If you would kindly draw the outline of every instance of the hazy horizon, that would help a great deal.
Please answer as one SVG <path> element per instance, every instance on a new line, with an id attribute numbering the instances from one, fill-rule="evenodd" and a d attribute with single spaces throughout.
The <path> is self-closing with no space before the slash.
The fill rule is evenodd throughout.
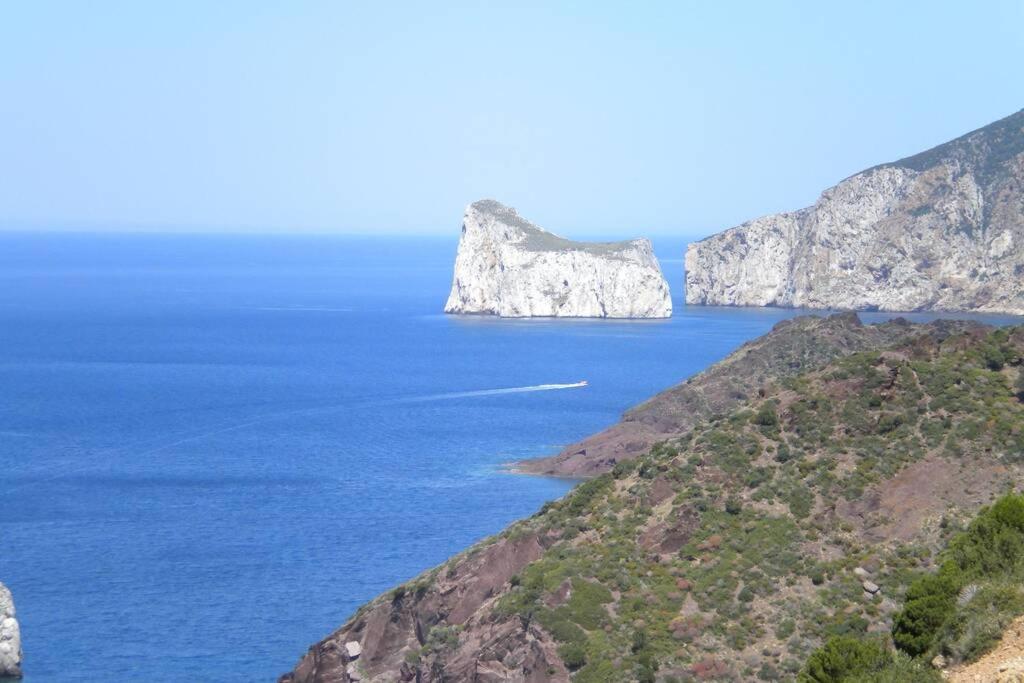
<path id="1" fill-rule="evenodd" d="M 573 239 L 654 236 L 695 239 L 765 214 L 805 207 L 825 188 L 865 168 L 921 151 L 1015 112 L 1024 106 L 1018 71 L 1024 40 L 1024 3 L 864 3 L 848 8 L 801 2 L 774 5 L 652 3 L 641 7 L 451 4 L 354 7 L 331 3 L 183 3 L 160 7 L 113 2 L 43 2 L 8 7 L 0 36 L 0 169 L 0 229 L 38 231 L 455 235 L 464 205 L 483 196 L 496 198 L 545 228 Z"/>

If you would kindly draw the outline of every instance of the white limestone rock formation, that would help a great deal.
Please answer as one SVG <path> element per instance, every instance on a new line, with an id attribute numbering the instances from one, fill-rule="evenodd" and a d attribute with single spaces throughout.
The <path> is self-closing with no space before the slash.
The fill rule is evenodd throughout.
<path id="1" fill-rule="evenodd" d="M 912 157 L 866 170 L 825 191 L 814 205 L 803 210 L 759 218 L 690 245 L 686 255 L 686 300 L 688 304 L 801 307 L 896 311 L 952 310 L 1024 314 L 1024 115 L 1024 110 L 962 137 Z"/>
<path id="2" fill-rule="evenodd" d="M 22 656 L 20 630 L 16 615 L 13 599 L 10 591 L 4 584 L 0 582 L 0 679 L 9 678 L 20 678 L 22 674 L 21 669 Z"/>
<path id="3" fill-rule="evenodd" d="M 444 311 L 448 313 L 492 314 L 504 317 L 667 318 L 673 313 L 670 292 L 648 239 L 609 243 L 574 242 L 548 232 L 520 217 L 515 210 L 492 200 L 481 200 L 469 205 L 465 211 L 451 291 Z"/>

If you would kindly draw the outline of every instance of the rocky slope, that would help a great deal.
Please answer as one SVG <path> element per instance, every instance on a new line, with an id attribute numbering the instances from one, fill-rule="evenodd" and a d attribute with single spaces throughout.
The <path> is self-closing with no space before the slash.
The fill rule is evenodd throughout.
<path id="1" fill-rule="evenodd" d="M 1024 314 L 1024 110 L 924 153 L 861 172 L 825 191 L 813 206 L 798 211 L 759 218 L 690 245 L 686 254 L 686 302 L 694 304 L 893 310 L 962 310 Z"/>
<path id="2" fill-rule="evenodd" d="M 4 584 L 0 582 L 0 679 L 9 678 L 20 678 L 22 656 L 20 630 L 16 617 L 14 602 L 10 591 Z"/>
<path id="3" fill-rule="evenodd" d="M 888 631 L 908 583 L 919 571 L 933 567 L 936 554 L 963 519 L 1020 479 L 1024 449 L 1024 404 L 1019 396 L 1024 330 L 902 325 L 861 329 L 862 336 L 890 337 L 891 343 L 875 350 L 849 353 L 782 376 L 766 373 L 762 382 L 745 376 L 748 394 L 685 432 L 581 485 L 562 500 L 361 608 L 345 625 L 312 648 L 282 681 L 547 681 L 791 680 L 809 654 L 831 635 Z M 816 344 L 794 333 L 787 358 L 817 358 Z M 746 373 L 746 349 L 733 358 L 733 372 Z M 853 330 L 853 319 L 838 318 Z"/>
<path id="4" fill-rule="evenodd" d="M 444 309 L 448 313 L 494 314 L 505 317 L 553 316 L 560 317 L 633 318 L 662 318 L 671 316 L 672 308 L 669 290 L 649 241 L 645 239 L 611 243 L 572 242 L 547 232 L 519 216 L 515 210 L 492 200 L 482 200 L 469 205 L 465 211 L 450 295 Z"/>

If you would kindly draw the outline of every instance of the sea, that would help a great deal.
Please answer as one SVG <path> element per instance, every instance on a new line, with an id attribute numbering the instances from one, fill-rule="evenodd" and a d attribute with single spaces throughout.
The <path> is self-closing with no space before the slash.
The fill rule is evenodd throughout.
<path id="1" fill-rule="evenodd" d="M 455 238 L 7 232 L 0 234 L 0 579 L 14 592 L 22 633 L 27 683 L 142 681 L 272 681 L 292 667 L 309 646 L 340 626 L 360 604 L 565 494 L 575 482 L 508 473 L 507 462 L 548 454 L 613 423 L 631 406 L 707 367 L 799 310 L 686 307 L 681 300 L 683 240 L 654 242 L 676 297 L 674 317 L 663 321 L 519 320 L 443 315 L 456 247 Z"/>

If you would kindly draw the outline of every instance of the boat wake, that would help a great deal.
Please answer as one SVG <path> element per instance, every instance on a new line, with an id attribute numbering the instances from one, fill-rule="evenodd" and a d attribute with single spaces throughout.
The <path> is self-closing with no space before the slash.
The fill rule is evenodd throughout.
<path id="1" fill-rule="evenodd" d="M 581 382 L 560 384 L 543 384 L 519 387 L 492 389 L 446 393 L 396 399 L 395 402 L 400 403 L 433 401 L 501 395 L 581 388 L 588 386 L 586 380 Z"/>

